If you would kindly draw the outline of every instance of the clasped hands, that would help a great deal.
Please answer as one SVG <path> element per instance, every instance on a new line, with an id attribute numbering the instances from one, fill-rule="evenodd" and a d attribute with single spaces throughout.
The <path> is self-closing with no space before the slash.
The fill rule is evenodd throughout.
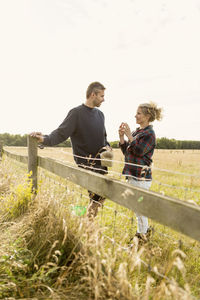
<path id="1" fill-rule="evenodd" d="M 128 124 L 123 122 L 122 122 L 120 126 L 118 131 L 119 133 L 119 137 L 124 137 L 125 134 L 130 141 L 132 138 L 132 136 L 130 128 Z"/>

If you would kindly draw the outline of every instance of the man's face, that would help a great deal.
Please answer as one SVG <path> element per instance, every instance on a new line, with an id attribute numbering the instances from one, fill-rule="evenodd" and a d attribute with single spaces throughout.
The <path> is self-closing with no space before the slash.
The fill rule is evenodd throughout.
<path id="1" fill-rule="evenodd" d="M 92 94 L 93 98 L 93 106 L 96 107 L 100 107 L 101 103 L 104 102 L 104 90 L 100 90 L 97 94 L 94 93 Z"/>

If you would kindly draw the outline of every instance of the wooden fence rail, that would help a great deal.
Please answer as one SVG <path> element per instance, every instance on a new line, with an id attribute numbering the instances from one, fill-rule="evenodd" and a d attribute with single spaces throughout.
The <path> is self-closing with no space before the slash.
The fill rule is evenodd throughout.
<path id="1" fill-rule="evenodd" d="M 37 143 L 33 138 L 28 137 L 29 141 L 28 142 L 29 150 L 28 148 L 29 157 L 13 154 L 8 151 L 4 150 L 3 151 L 6 155 L 19 161 L 24 163 L 28 163 L 29 171 L 32 171 L 32 175 L 34 179 L 34 188 L 37 188 L 37 166 L 45 169 L 55 174 L 98 194 L 111 200 L 131 210 L 135 211 L 171 228 L 199 241 L 200 241 L 200 207 L 194 205 L 186 202 L 169 197 L 150 191 L 135 187 L 127 183 L 114 180 L 102 175 L 73 166 L 70 166 L 62 162 L 62 163 L 53 159 L 37 156 Z"/>
<path id="2" fill-rule="evenodd" d="M 3 143 L 4 142 L 0 141 L 0 159 L 2 157 L 3 147 Z"/>

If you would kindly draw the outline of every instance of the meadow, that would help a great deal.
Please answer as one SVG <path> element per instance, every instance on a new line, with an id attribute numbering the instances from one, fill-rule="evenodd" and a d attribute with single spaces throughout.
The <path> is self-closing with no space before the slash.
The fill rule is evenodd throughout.
<path id="1" fill-rule="evenodd" d="M 26 167 L 9 159 L 4 158 L 1 164 L 1 225 L 2 229 L 1 238 L 5 240 L 0 249 L 2 265 L 0 269 L 0 278 L 3 278 L 0 294 L 4 295 L 7 288 L 7 295 L 17 297 L 20 293 L 25 297 L 47 295 L 45 299 L 177 299 L 191 299 L 200 297 L 200 272 L 199 243 L 167 227 L 150 220 L 153 232 L 150 242 L 140 249 L 137 244 L 128 243 L 136 231 L 136 220 L 133 212 L 112 202 L 107 199 L 91 228 L 86 222 L 81 210 L 77 211 L 78 207 L 87 207 L 88 199 L 87 191 L 65 180 L 43 170 L 39 170 L 39 190 L 34 202 L 26 178 Z M 152 190 L 164 194 L 200 205 L 200 150 L 156 150 L 154 155 L 153 176 Z M 49 157 L 74 164 L 70 148 L 47 148 L 39 151 L 39 155 Z M 119 180 L 125 180 L 121 175 L 123 164 L 123 156 L 117 148 L 114 152 L 115 162 L 108 175 Z M 9 151 L 23 155 L 27 153 L 27 148 L 16 148 L 8 147 Z M 84 279 L 79 287 L 77 283 L 81 274 Z M 16 278 L 15 273 L 21 275 L 20 284 Z M 69 254 L 66 255 L 66 240 Z M 27 271 L 29 280 L 24 279 Z M 68 241 L 66 231 L 70 232 Z M 24 260 L 28 262 L 28 267 Z"/>

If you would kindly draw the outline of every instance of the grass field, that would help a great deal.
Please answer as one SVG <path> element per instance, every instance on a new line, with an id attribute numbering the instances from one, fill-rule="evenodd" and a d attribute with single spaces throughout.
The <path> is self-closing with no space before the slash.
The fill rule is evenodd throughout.
<path id="1" fill-rule="evenodd" d="M 153 161 L 153 178 L 152 191 L 160 192 L 178 199 L 185 200 L 194 201 L 195 203 L 200 204 L 200 150 L 155 150 Z M 71 148 L 61 148 L 55 147 L 53 148 L 38 149 L 38 155 L 42 156 L 49 157 L 62 161 L 67 161 L 74 163 L 72 152 Z M 114 160 L 116 161 L 110 171 L 113 171 L 120 174 L 114 176 L 118 178 L 122 171 L 123 167 L 123 155 L 119 149 L 114 149 Z M 27 155 L 27 148 L 23 147 L 9 147 L 9 150 L 17 154 Z"/>
<path id="2" fill-rule="evenodd" d="M 120 265 L 124 263 L 129 264 L 135 264 L 130 259 L 130 253 L 133 258 L 136 253 L 140 253 L 139 256 L 138 266 L 126 271 L 128 280 L 135 292 L 138 298 L 135 299 L 190 299 L 190 294 L 200 299 L 200 260 L 199 256 L 200 244 L 197 242 L 151 220 L 150 225 L 154 228 L 152 238 L 142 251 L 130 252 L 128 241 L 132 237 L 136 230 L 136 221 L 134 213 L 108 200 L 99 213 L 96 222 L 101 229 L 104 242 L 103 249 L 107 252 L 111 251 L 111 256 L 116 258 L 113 268 L 117 270 Z M 194 150 L 156 150 L 154 155 L 153 178 L 152 190 L 186 201 L 194 202 L 200 205 L 200 151 Z M 70 209 L 72 213 L 74 205 L 88 206 L 88 198 L 87 191 L 45 171 L 40 170 L 40 193 L 44 196 L 43 192 L 56 202 L 62 204 L 62 208 Z M 72 153 L 70 148 L 47 148 L 39 151 L 39 155 L 73 163 L 73 157 L 66 152 Z M 114 158 L 115 162 L 111 171 L 117 172 L 107 175 L 120 179 L 120 175 L 123 165 L 123 156 L 119 150 L 114 150 Z M 15 168 L 13 183 L 18 184 L 19 176 L 15 176 L 26 171 L 19 168 L 19 164 L 9 163 L 9 168 Z M 24 148 L 8 148 L 15 153 L 25 155 L 27 150 Z M 118 298 L 97 298 L 90 299 L 118 299 Z M 134 299 L 128 296 L 120 299 Z M 76 219 L 81 220 L 84 218 L 74 216 Z M 179 288 L 184 289 L 183 294 Z M 115 243 L 111 242 L 115 239 Z M 174 287 L 174 294 L 172 291 Z"/>

